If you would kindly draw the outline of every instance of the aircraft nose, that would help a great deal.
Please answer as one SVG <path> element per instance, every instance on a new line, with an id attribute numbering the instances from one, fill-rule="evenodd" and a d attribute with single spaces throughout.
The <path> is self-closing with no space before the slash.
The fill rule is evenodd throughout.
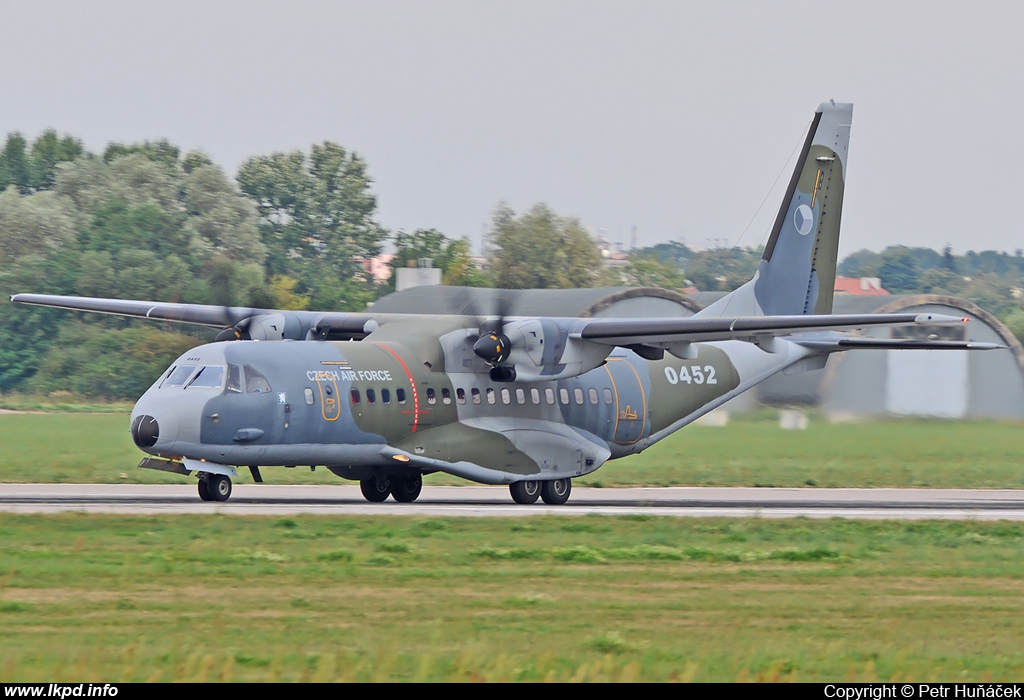
<path id="1" fill-rule="evenodd" d="M 131 433 L 133 440 L 137 446 L 143 449 L 153 447 L 159 438 L 159 425 L 157 421 L 153 416 L 145 415 L 138 415 L 133 421 L 131 427 Z"/>

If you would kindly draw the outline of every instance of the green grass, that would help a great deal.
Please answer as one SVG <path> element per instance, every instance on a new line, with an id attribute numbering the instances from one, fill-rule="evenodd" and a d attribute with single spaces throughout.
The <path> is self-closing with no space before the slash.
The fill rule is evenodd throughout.
<path id="1" fill-rule="evenodd" d="M 268 680 L 595 680 L 990 681 L 1019 680 L 1024 667 L 1024 523 L 726 520 L 588 516 L 577 519 L 444 519 L 300 516 L 276 519 L 208 515 L 129 517 L 71 514 L 48 516 L 0 514 L 0 673 L 6 682 Z"/>
<path id="2" fill-rule="evenodd" d="M 133 402 L 98 402 L 66 392 L 58 392 L 49 396 L 45 396 L 12 392 L 0 393 L 0 410 L 45 412 L 80 413 L 130 413 Z"/>
<path id="3" fill-rule="evenodd" d="M 780 430 L 772 414 L 762 413 L 721 428 L 690 425 L 640 455 L 610 462 L 577 484 L 598 486 L 667 485 L 870 487 L 1024 488 L 1024 425 L 1011 423 L 904 420 L 835 425 L 814 419 L 806 431 Z M 0 480 L 10 482 L 185 483 L 179 476 L 134 468 L 143 455 L 130 441 L 127 407 L 123 413 L 97 414 L 0 414 Z M 271 483 L 344 483 L 322 468 L 311 474 L 308 469 L 264 468 L 264 478 Z M 465 480 L 434 474 L 427 479 L 428 484 L 466 484 Z"/>

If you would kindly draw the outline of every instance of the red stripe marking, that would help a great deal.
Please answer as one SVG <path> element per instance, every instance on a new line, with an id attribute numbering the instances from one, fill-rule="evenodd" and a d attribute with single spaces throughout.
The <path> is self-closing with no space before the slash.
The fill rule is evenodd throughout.
<path id="1" fill-rule="evenodd" d="M 375 345 L 389 352 L 399 363 L 405 371 L 410 382 L 413 401 L 413 410 L 414 418 L 411 432 L 416 432 L 418 425 L 419 414 L 418 393 L 415 382 L 409 369 L 401 357 L 390 348 L 380 343 L 372 343 Z"/>

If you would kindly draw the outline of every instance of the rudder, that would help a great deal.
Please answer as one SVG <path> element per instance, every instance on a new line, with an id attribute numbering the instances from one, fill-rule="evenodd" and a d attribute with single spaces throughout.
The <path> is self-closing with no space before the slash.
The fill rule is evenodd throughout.
<path id="1" fill-rule="evenodd" d="M 847 159 L 853 104 L 830 102 L 819 105 L 809 130 L 756 274 L 750 282 L 706 309 L 701 315 L 709 316 L 732 315 L 767 315 L 830 314 L 832 309 Z"/>

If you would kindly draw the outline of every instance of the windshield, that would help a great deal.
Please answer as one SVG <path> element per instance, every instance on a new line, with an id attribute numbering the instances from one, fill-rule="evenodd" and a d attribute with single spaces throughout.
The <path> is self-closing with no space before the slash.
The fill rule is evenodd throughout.
<path id="1" fill-rule="evenodd" d="M 213 388 L 220 389 L 223 383 L 224 375 L 225 370 L 223 366 L 203 366 L 195 376 L 188 384 L 186 388 Z"/>
<path id="2" fill-rule="evenodd" d="M 183 386 L 196 368 L 196 365 L 180 365 L 172 368 L 162 387 L 178 387 Z"/>

